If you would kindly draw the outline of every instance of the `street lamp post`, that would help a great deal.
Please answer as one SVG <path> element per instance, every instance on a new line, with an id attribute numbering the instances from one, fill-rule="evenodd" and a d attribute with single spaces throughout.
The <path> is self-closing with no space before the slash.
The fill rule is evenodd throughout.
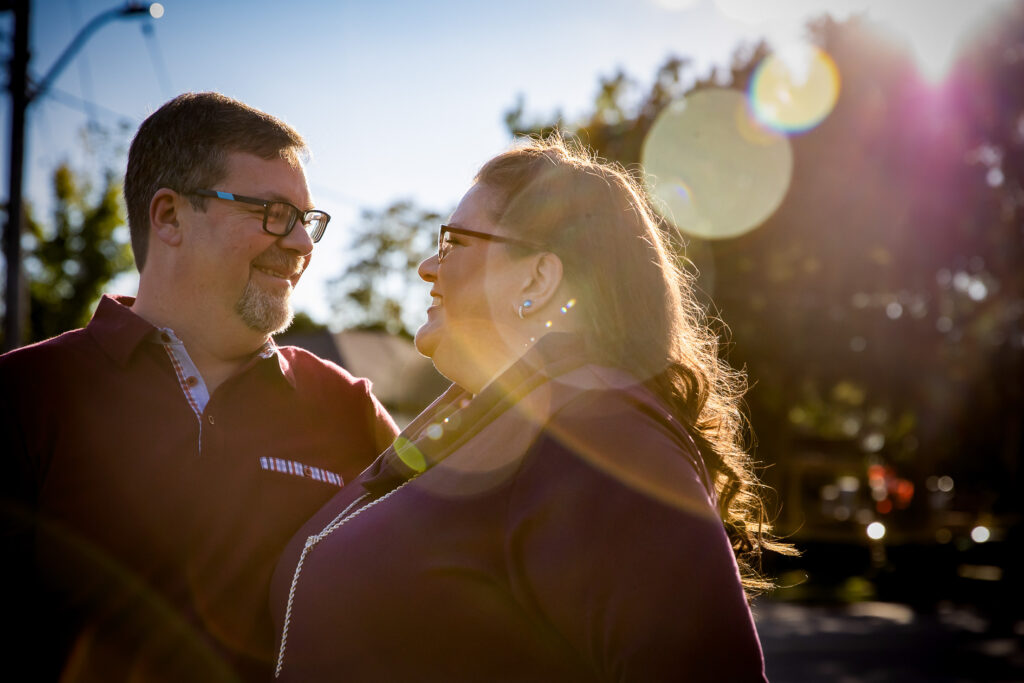
<path id="1" fill-rule="evenodd" d="M 21 345 L 23 309 L 21 278 L 21 239 L 23 219 L 23 203 L 22 196 L 26 116 L 27 108 L 34 100 L 45 92 L 71 59 L 97 28 L 111 20 L 134 15 L 151 14 L 158 16 L 152 9 L 161 7 L 156 3 L 130 2 L 124 6 L 108 10 L 97 16 L 82 28 L 37 85 L 31 85 L 28 81 L 30 0 L 12 0 L 4 3 L 3 9 L 13 9 L 14 16 L 13 50 L 10 65 L 9 89 L 11 97 L 11 121 L 7 217 L 3 237 L 3 249 L 6 265 L 5 312 L 4 319 L 4 352 L 16 348 Z"/>

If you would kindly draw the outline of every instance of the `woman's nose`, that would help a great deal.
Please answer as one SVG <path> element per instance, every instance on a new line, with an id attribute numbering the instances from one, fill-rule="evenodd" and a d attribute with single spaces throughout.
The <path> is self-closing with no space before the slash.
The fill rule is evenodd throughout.
<path id="1" fill-rule="evenodd" d="M 434 282 L 436 279 L 438 263 L 438 256 L 435 254 L 420 262 L 417 270 L 419 277 L 425 281 L 430 282 Z"/>

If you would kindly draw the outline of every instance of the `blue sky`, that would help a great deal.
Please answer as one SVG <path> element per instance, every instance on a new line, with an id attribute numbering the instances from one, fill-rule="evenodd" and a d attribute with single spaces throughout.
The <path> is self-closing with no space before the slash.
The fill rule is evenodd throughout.
<path id="1" fill-rule="evenodd" d="M 860 7 L 901 29 L 907 39 L 946 44 L 968 2 L 911 0 L 787 0 L 523 0 L 513 3 L 460 0 L 384 0 L 357 2 L 165 0 L 163 18 L 119 20 L 100 28 L 28 113 L 27 194 L 36 205 L 46 207 L 47 176 L 63 159 L 86 171 L 95 171 L 104 161 L 82 148 L 80 132 L 92 119 L 111 129 L 123 121 L 133 129 L 145 116 L 180 91 L 219 90 L 285 119 L 306 137 L 315 155 L 307 170 L 316 203 L 335 217 L 295 295 L 299 307 L 322 319 L 328 315 L 323 282 L 343 270 L 347 233 L 362 208 L 381 208 L 398 198 L 411 198 L 424 207 L 448 211 L 465 190 L 477 166 L 511 142 L 501 116 L 523 95 L 528 113 L 546 115 L 560 109 L 571 120 L 589 109 L 600 78 L 622 69 L 647 87 L 657 67 L 672 53 L 694 59 L 693 75 L 706 75 L 714 65 L 727 66 L 736 47 L 766 35 L 774 44 L 798 38 L 807 17 L 828 10 L 840 16 Z M 32 73 L 40 78 L 90 18 L 121 3 L 115 0 L 39 0 L 33 2 Z M 9 112 L 6 97 L 2 111 L 3 184 L 6 189 Z M 122 293 L 134 293 L 132 278 L 121 278 L 112 288 Z M 9 53 L 10 17 L 1 17 L 5 55 Z"/>

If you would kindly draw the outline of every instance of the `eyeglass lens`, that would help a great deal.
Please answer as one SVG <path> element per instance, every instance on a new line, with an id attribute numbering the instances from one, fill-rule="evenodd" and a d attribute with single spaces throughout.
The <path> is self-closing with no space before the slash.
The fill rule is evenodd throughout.
<path id="1" fill-rule="evenodd" d="M 443 261 L 450 251 L 451 249 L 451 245 L 448 231 L 443 227 L 441 227 L 438 236 L 438 262 Z"/>
<path id="2" fill-rule="evenodd" d="M 300 211 L 290 204 L 282 202 L 269 202 L 265 208 L 266 224 L 266 230 L 272 234 L 285 235 L 289 233 L 296 220 L 303 219 L 303 227 L 309 234 L 314 242 L 318 241 L 322 236 L 327 222 L 326 214 L 320 211 L 309 211 L 300 216 Z"/>
<path id="3" fill-rule="evenodd" d="M 296 209 L 289 204 L 280 202 L 269 202 L 265 208 L 266 229 L 270 232 L 281 235 L 287 234 L 295 221 L 298 213 Z"/>

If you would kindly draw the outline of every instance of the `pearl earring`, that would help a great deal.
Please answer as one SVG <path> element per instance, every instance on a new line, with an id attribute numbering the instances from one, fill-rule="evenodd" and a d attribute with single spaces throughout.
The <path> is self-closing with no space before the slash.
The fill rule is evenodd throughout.
<path id="1" fill-rule="evenodd" d="M 527 299 L 520 304 L 517 310 L 518 315 L 521 319 L 525 319 L 526 315 L 533 304 L 531 300 Z"/>

